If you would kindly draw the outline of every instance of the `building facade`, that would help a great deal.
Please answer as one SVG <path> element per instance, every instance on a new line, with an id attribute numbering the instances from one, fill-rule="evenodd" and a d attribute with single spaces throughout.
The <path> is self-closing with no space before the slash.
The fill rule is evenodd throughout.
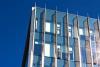
<path id="1" fill-rule="evenodd" d="M 99 18 L 97 19 L 77 15 L 68 13 L 68 11 L 66 12 L 61 12 L 56 10 L 52 10 L 44 8 L 36 7 L 37 6 L 33 7 L 32 8 L 31 22 L 29 26 L 29 30 L 28 35 L 29 33 L 28 39 L 27 46 L 26 46 L 23 61 L 22 66 L 25 67 L 25 66 L 28 67 L 100 67 L 100 49 L 99 51 L 100 45 L 100 25 Z"/>

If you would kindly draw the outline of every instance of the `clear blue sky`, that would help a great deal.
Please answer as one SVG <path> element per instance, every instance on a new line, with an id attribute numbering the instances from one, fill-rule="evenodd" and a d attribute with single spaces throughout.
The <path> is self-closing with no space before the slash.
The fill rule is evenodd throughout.
<path id="1" fill-rule="evenodd" d="M 36 1 L 32 0 L 0 0 L 0 67 L 21 67 L 21 65 L 23 54 L 24 49 L 25 45 L 26 36 L 28 28 L 29 20 L 30 20 L 31 10 L 32 5 L 34 5 L 34 2 L 37 2 L 37 5 L 41 7 L 44 7 L 45 4 L 47 4 L 47 8 L 54 9 L 55 9 L 57 5 L 58 9 L 58 10 L 62 11 L 66 11 L 68 7 L 70 13 L 77 13 L 78 10 L 79 15 L 81 15 L 86 16 L 87 14 L 88 13 L 90 17 L 98 18 L 97 17 L 98 14 L 100 17 L 100 0 L 34 0 Z"/>

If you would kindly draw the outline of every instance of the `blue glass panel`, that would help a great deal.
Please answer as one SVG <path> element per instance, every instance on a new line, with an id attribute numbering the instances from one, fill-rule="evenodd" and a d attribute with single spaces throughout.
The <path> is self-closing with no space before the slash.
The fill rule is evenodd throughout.
<path id="1" fill-rule="evenodd" d="M 70 61 L 70 67 L 75 67 L 75 62 L 74 61 Z"/>
<path id="2" fill-rule="evenodd" d="M 66 53 L 66 48 L 63 40 L 63 43 L 61 45 L 61 51 L 65 53 Z"/>
<path id="3" fill-rule="evenodd" d="M 41 53 L 41 45 L 39 44 L 37 45 L 36 43 L 34 46 L 34 55 L 39 55 L 40 57 Z"/>
<path id="4" fill-rule="evenodd" d="M 81 35 L 80 38 L 81 40 L 85 40 L 85 35 Z"/>
<path id="5" fill-rule="evenodd" d="M 46 33 L 45 36 L 45 41 L 46 43 L 50 43 L 51 41 L 51 37 L 50 33 Z"/>
<path id="6" fill-rule="evenodd" d="M 62 44 L 63 42 L 63 37 L 59 36 L 57 38 L 57 44 Z"/>
<path id="7" fill-rule="evenodd" d="M 82 28 L 84 27 L 84 20 L 86 20 L 86 17 L 80 16 L 78 17 L 79 23 L 79 27 Z"/>
<path id="8" fill-rule="evenodd" d="M 81 47 L 81 58 L 83 63 L 86 63 L 86 48 L 85 47 Z"/>
<path id="9" fill-rule="evenodd" d="M 74 39 L 72 37 L 70 40 L 70 49 L 71 47 L 72 51 L 70 51 L 70 60 L 74 60 L 74 49 L 75 51 L 74 46 Z"/>
<path id="10" fill-rule="evenodd" d="M 82 61 L 82 67 L 86 67 L 86 63 L 83 63 Z"/>
<path id="11" fill-rule="evenodd" d="M 62 53 L 62 59 L 67 60 L 67 57 L 66 59 L 67 54 L 66 53 Z"/>
<path id="12" fill-rule="evenodd" d="M 46 9 L 46 20 L 51 22 L 52 24 L 52 15 L 56 12 L 53 10 Z"/>
<path id="13" fill-rule="evenodd" d="M 35 56 L 34 54 L 34 58 L 33 67 L 40 67 L 40 56 Z"/>
<path id="14" fill-rule="evenodd" d="M 95 67 L 99 67 L 98 64 L 94 64 L 93 66 Z"/>
<path id="15" fill-rule="evenodd" d="M 37 24 L 38 22 L 38 27 L 37 31 L 40 32 L 41 32 L 42 25 L 41 27 L 42 24 L 41 23 L 42 20 L 40 16 L 41 15 L 41 11 L 42 13 L 44 9 L 42 8 L 37 7 L 36 10 L 36 17 L 38 21 Z"/>
<path id="16" fill-rule="evenodd" d="M 50 29 L 51 33 L 54 33 L 54 24 L 52 22 L 50 25 Z"/>
<path id="17" fill-rule="evenodd" d="M 71 45 L 75 45 L 73 44 L 74 40 L 73 38 L 69 38 L 69 44 Z"/>
<path id="18" fill-rule="evenodd" d="M 64 60 L 58 59 L 57 62 L 57 67 L 63 67 L 64 65 Z"/>
<path id="19" fill-rule="evenodd" d="M 73 53 L 74 52 L 70 53 L 70 60 L 73 60 Z"/>
<path id="20" fill-rule="evenodd" d="M 90 18 L 89 21 L 89 28 L 93 30 L 94 30 L 94 22 L 97 20 L 93 18 Z"/>
<path id="21" fill-rule="evenodd" d="M 57 11 L 57 21 L 59 21 L 61 23 L 63 20 L 63 16 L 64 18 L 65 14 L 64 12 Z"/>
<path id="22" fill-rule="evenodd" d="M 73 25 L 73 20 L 76 15 L 72 14 L 69 14 L 68 18 L 69 17 L 68 19 L 69 21 L 69 25 Z"/>
<path id="23" fill-rule="evenodd" d="M 80 46 L 85 48 L 85 40 L 81 39 L 83 40 L 80 39 Z"/>
<path id="24" fill-rule="evenodd" d="M 45 66 L 43 67 L 51 67 L 51 58 L 49 57 L 45 57 L 44 60 L 45 58 L 44 62 Z"/>
<path id="25" fill-rule="evenodd" d="M 35 32 L 35 39 L 38 40 L 39 40 L 39 33 L 37 32 Z"/>

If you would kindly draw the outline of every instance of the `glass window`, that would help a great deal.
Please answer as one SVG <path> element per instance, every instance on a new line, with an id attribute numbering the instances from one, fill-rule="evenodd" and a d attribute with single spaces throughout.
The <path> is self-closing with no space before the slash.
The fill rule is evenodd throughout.
<path id="1" fill-rule="evenodd" d="M 57 45 L 57 55 L 59 59 L 62 58 L 61 47 L 60 45 Z"/>
<path id="2" fill-rule="evenodd" d="M 71 36 L 71 26 L 68 26 L 69 36 L 70 38 Z"/>
<path id="3" fill-rule="evenodd" d="M 60 49 L 60 45 L 57 45 L 57 49 Z"/>
<path id="4" fill-rule="evenodd" d="M 71 37 L 71 32 L 69 32 L 69 37 Z"/>
<path id="5" fill-rule="evenodd" d="M 60 24 L 57 24 L 57 34 L 60 34 Z"/>
<path id="6" fill-rule="evenodd" d="M 72 48 L 70 47 L 69 46 L 69 51 L 72 52 Z"/>
<path id="7" fill-rule="evenodd" d="M 68 27 L 69 31 L 71 31 L 71 27 L 69 25 Z"/>
<path id="8" fill-rule="evenodd" d="M 45 56 L 50 57 L 50 44 L 45 44 Z"/>
<path id="9" fill-rule="evenodd" d="M 93 31 L 91 29 L 89 33 L 91 34 L 89 35 L 93 35 Z"/>
<path id="10" fill-rule="evenodd" d="M 79 35 L 83 35 L 83 29 L 79 28 Z"/>
<path id="11" fill-rule="evenodd" d="M 72 47 L 69 47 L 70 55 L 70 60 L 74 60 L 74 50 L 73 52 Z"/>
<path id="12" fill-rule="evenodd" d="M 87 63 L 82 63 L 82 67 L 87 67 L 86 64 Z"/>
<path id="13" fill-rule="evenodd" d="M 36 40 L 35 43 L 35 44 L 39 44 Z"/>
<path id="14" fill-rule="evenodd" d="M 60 24 L 57 24 L 57 28 L 60 28 Z"/>
<path id="15" fill-rule="evenodd" d="M 38 26 L 37 27 L 38 20 L 36 18 L 35 26 L 35 30 L 37 30 Z"/>
<path id="16" fill-rule="evenodd" d="M 94 41 L 95 40 L 95 36 L 92 29 L 91 31 L 90 29 L 89 34 L 90 32 L 90 37 L 91 41 Z"/>
<path id="17" fill-rule="evenodd" d="M 32 12 L 35 8 L 36 7 L 32 7 Z"/>
<path id="18" fill-rule="evenodd" d="M 70 67 L 76 67 L 75 64 L 75 62 L 74 61 L 70 61 Z"/>
<path id="19" fill-rule="evenodd" d="M 46 32 L 50 32 L 50 23 L 48 22 L 46 22 Z"/>
<path id="20" fill-rule="evenodd" d="M 74 60 L 74 54 L 75 46 L 74 45 L 75 43 L 73 38 L 70 38 L 70 44 L 69 48 L 70 54 L 70 60 Z"/>

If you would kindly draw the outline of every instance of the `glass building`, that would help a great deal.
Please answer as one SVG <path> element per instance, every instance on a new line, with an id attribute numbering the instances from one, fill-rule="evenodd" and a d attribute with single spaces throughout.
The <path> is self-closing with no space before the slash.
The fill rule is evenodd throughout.
<path id="1" fill-rule="evenodd" d="M 32 12 L 31 19 L 29 27 L 28 33 L 25 50 L 22 65 L 22 67 L 100 67 L 100 25 L 99 18 L 97 19 L 77 15 L 68 13 L 68 11 L 66 12 L 60 12 L 60 11 L 43 8 L 38 7 L 34 6 L 36 7 L 32 7 Z"/>

